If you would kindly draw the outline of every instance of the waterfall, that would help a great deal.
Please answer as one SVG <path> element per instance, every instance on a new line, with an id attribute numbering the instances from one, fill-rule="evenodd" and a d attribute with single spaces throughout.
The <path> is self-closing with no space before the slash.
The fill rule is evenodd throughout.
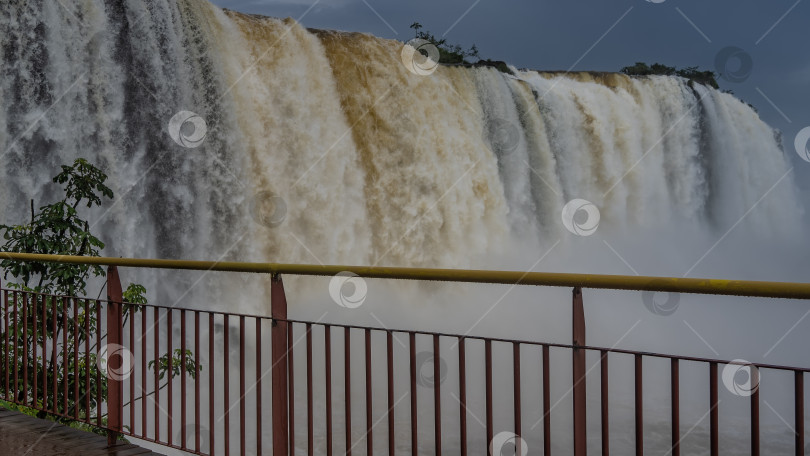
<path id="1" fill-rule="evenodd" d="M 485 260 L 514 242 L 539 248 L 565 233 L 558 217 L 566 201 L 581 197 L 599 207 L 604 231 L 649 227 L 667 219 L 690 220 L 708 229 L 723 229 L 743 214 L 787 171 L 787 161 L 768 126 L 748 107 L 730 95 L 673 77 L 630 78 L 619 74 L 554 74 L 525 70 L 509 76 L 492 68 L 439 67 L 430 75 L 413 74 L 401 61 L 402 43 L 355 33 L 308 31 L 295 22 L 222 11 L 200 0 L 144 2 L 77 2 L 68 11 L 50 2 L 11 2 L 2 9 L 3 78 L 0 87 L 0 172 L 2 176 L 0 215 L 9 224 L 25 213 L 29 198 L 44 203 L 55 190 L 48 179 L 60 165 L 82 156 L 105 168 L 116 193 L 115 204 L 93 218 L 109 239 L 109 254 L 141 257 L 200 258 L 448 267 L 482 267 Z M 776 190 L 782 202 L 750 215 L 765 233 L 780 232 L 799 218 L 791 179 Z M 200 144 L 181 144 L 170 137 L 170 119 L 183 110 L 198 115 L 205 130 Z M 265 224 L 256 212 L 269 205 L 277 220 Z M 195 128 L 181 120 L 177 128 Z"/>
<path id="2" fill-rule="evenodd" d="M 805 280 L 803 272 L 778 259 L 792 252 L 800 258 L 802 214 L 788 159 L 774 132 L 750 107 L 733 96 L 677 77 L 631 77 L 613 73 L 555 73 L 511 68 L 511 75 L 488 67 L 440 66 L 417 72 L 403 60 L 403 43 L 362 34 L 307 29 L 296 22 L 220 10 L 204 0 L 87 0 L 72 2 L 5 0 L 0 17 L 0 224 L 23 223 L 31 200 L 39 206 L 50 203 L 60 189 L 50 181 L 61 165 L 83 156 L 107 172 L 116 199 L 88 212 L 93 231 L 107 244 L 106 256 L 308 263 L 629 273 L 628 267 L 644 275 L 717 275 L 768 280 Z M 248 312 L 266 312 L 266 281 L 236 275 L 130 272 L 131 277 L 145 283 L 154 302 L 192 307 L 213 305 Z M 454 317 L 423 319 L 416 304 L 396 312 L 400 325 L 445 323 L 467 328 L 480 313 L 457 314 L 437 304 L 434 312 Z M 749 257 L 705 257 L 722 241 L 751 251 Z M 515 334 L 535 334 L 538 325 L 555 332 L 555 323 L 516 318 Z M 626 328 L 592 328 L 590 334 L 614 342 Z M 585 227 L 581 218 L 585 206 L 599 215 L 599 226 Z M 601 309 L 587 310 L 608 325 L 619 317 Z M 640 344 L 663 342 L 679 337 L 668 333 L 664 341 L 652 329 Z M 517 310 L 505 310 L 499 318 L 515 317 Z M 293 281 L 290 294 L 306 292 Z M 562 213 L 577 221 L 562 223 Z"/>

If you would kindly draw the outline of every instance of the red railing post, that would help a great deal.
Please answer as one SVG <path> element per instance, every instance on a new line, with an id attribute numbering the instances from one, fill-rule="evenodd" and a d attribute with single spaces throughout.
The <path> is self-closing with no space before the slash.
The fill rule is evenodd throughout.
<path id="1" fill-rule="evenodd" d="M 107 272 L 107 298 L 109 302 L 107 312 L 107 380 L 108 388 L 107 407 L 108 419 L 107 424 L 108 430 L 107 434 L 109 446 L 115 445 L 122 429 L 123 405 L 123 388 L 121 376 L 113 373 L 120 370 L 124 361 L 122 357 L 122 328 L 123 324 L 122 315 L 122 289 L 119 274 L 116 266 L 109 266 Z"/>
<path id="2" fill-rule="evenodd" d="M 287 456 L 289 451 L 289 434 L 287 385 L 288 373 L 287 345 L 288 341 L 287 305 L 282 279 L 280 275 L 274 273 L 271 284 L 271 307 L 272 327 L 271 331 L 272 349 L 272 400 L 273 456 Z"/>
<path id="3" fill-rule="evenodd" d="M 795 448 L 795 456 L 804 456 L 805 438 L 805 434 L 804 429 L 805 425 L 804 418 L 804 377 L 802 371 L 794 371 L 794 406 Z"/>
<path id="4" fill-rule="evenodd" d="M 581 287 L 575 287 L 573 291 L 573 305 L 572 314 L 573 326 L 572 330 L 573 360 L 573 419 L 574 441 L 574 456 L 583 456 L 587 455 L 586 422 L 586 354 L 584 349 L 577 348 L 586 344 L 584 311 Z"/>
<path id="5" fill-rule="evenodd" d="M 756 366 L 751 365 L 749 368 L 750 383 L 753 387 L 753 391 L 750 397 L 751 402 L 750 413 L 751 441 L 750 439 L 751 449 L 751 456 L 760 456 L 760 416 L 759 407 L 760 403 L 759 394 L 759 371 Z"/>

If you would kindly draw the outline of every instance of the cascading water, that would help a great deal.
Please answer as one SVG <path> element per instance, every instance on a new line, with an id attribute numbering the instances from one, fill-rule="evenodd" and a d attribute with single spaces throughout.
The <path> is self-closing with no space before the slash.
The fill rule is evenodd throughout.
<path id="1" fill-rule="evenodd" d="M 361 34 L 307 30 L 295 22 L 221 11 L 203 0 L 105 1 L 60 2 L 7 0 L 0 10 L 0 223 L 21 223 L 31 200 L 46 205 L 59 189 L 49 181 L 60 165 L 82 156 L 106 170 L 117 198 L 89 217 L 111 256 L 341 264 L 565 270 L 625 274 L 632 265 L 643 275 L 732 275 L 739 279 L 804 280 L 801 268 L 731 260 L 693 271 L 713 242 L 744 219 L 745 239 L 730 240 L 746 247 L 761 240 L 779 240 L 783 250 L 756 247 L 752 258 L 779 258 L 799 238 L 801 216 L 788 163 L 773 131 L 749 107 L 730 95 L 673 77 L 630 78 L 619 74 L 584 73 L 560 74 L 523 70 L 509 76 L 492 68 L 439 67 L 430 74 L 417 74 L 402 63 L 402 43 Z M 139 274 L 154 301 L 189 306 L 221 304 L 229 310 L 265 311 L 263 289 L 256 279 L 230 275 Z M 571 234 L 560 220 L 565 203 L 578 198 L 589 201 L 600 210 L 599 236 L 582 237 Z M 488 322 L 484 331 L 512 330 L 535 337 L 538 324 L 553 333 L 556 325 L 531 318 L 515 325 Z M 491 305 L 489 300 L 472 319 L 440 304 L 431 313 L 453 315 L 453 324 L 466 329 Z M 388 309 L 406 322 L 429 327 L 420 308 Z M 595 337 L 614 342 L 626 329 L 594 329 Z M 307 295 L 308 288 L 293 281 L 291 294 Z M 594 308 L 590 314 L 613 322 L 611 313 Z M 614 245 L 634 260 L 616 259 Z M 194 114 L 205 122 L 187 121 Z"/>
<path id="2" fill-rule="evenodd" d="M 515 78 L 490 68 L 441 67 L 429 76 L 410 73 L 400 60 L 401 43 L 359 34 L 307 31 L 296 23 L 221 11 L 203 1 L 97 2 L 75 4 L 72 13 L 47 2 L 12 2 L 4 7 L 2 106 L 2 215 L 7 222 L 24 213 L 29 198 L 44 202 L 54 189 L 47 183 L 57 166 L 82 156 L 105 167 L 117 192 L 116 205 L 97 221 L 110 236 L 110 254 L 147 257 L 268 259 L 293 262 L 358 263 L 460 267 L 475 266 L 516 239 L 546 243 L 565 232 L 557 219 L 566 201 L 580 196 L 599 206 L 606 229 L 620 230 L 677 217 L 722 229 L 749 209 L 789 168 L 770 128 L 749 108 L 731 96 L 677 78 L 659 77 L 633 79 L 617 74 L 548 74 L 520 70 Z M 783 203 L 750 214 L 765 231 L 780 231 L 798 219 L 791 181 L 775 189 Z M 196 113 L 204 120 L 207 134 L 199 147 L 179 144 L 168 133 L 170 119 L 181 110 Z M 284 220 L 271 230 L 253 223 L 254 196 L 283 202 Z"/>

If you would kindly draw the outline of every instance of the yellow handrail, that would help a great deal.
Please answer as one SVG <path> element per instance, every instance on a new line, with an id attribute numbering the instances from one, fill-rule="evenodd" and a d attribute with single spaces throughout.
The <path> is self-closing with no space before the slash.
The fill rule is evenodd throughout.
<path id="1" fill-rule="evenodd" d="M 648 291 L 800 299 L 810 299 L 810 283 L 775 282 L 690 278 L 562 273 L 418 268 L 327 265 L 203 261 L 71 256 L 0 252 L 0 258 L 18 261 L 31 261 L 147 268 L 234 272 L 320 276 L 331 276 L 346 271 L 368 278 L 510 284 Z"/>

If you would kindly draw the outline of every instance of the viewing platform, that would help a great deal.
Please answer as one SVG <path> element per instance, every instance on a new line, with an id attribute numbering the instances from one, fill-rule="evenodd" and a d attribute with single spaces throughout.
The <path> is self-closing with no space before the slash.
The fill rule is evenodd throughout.
<path id="1" fill-rule="evenodd" d="M 69 456 L 162 456 L 136 445 L 123 443 L 110 447 L 107 446 L 107 437 L 73 428 L 51 421 L 36 418 L 18 412 L 5 409 L 0 407 L 0 454 L 11 456 L 21 456 L 26 455 L 49 456 L 54 455 Z"/>

